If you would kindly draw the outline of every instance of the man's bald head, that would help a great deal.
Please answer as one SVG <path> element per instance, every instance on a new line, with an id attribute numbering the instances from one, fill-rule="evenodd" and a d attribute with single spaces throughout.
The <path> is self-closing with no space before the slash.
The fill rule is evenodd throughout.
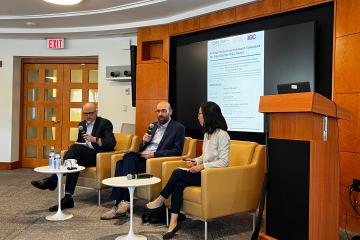
<path id="1" fill-rule="evenodd" d="M 87 103 L 86 103 L 83 105 L 82 112 L 87 122 L 91 122 L 95 120 L 97 116 L 97 107 L 95 103 L 89 103 L 91 102 Z"/>
<path id="2" fill-rule="evenodd" d="M 171 105 L 168 102 L 164 101 L 163 101 L 158 103 L 155 112 L 157 113 L 157 117 L 158 121 L 160 124 L 164 124 L 169 121 L 170 117 L 172 113 Z"/>

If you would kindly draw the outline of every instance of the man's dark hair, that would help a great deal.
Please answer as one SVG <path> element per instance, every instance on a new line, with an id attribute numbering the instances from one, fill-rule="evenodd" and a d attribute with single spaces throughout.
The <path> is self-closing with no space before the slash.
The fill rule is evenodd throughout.
<path id="1" fill-rule="evenodd" d="M 220 108 L 216 103 L 210 101 L 202 103 L 200 107 L 203 115 L 204 121 L 204 125 L 202 129 L 203 133 L 206 133 L 211 134 L 217 129 L 221 129 L 225 131 L 227 131 L 227 124 L 223 116 Z"/>

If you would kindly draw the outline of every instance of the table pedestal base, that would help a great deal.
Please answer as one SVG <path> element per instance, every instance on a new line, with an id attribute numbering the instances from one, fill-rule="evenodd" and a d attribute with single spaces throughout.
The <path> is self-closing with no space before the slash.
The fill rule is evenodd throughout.
<path id="1" fill-rule="evenodd" d="M 127 234 L 129 235 L 123 235 L 116 238 L 115 240 L 146 240 L 147 238 L 145 236 L 132 234 Z"/>
<path id="2" fill-rule="evenodd" d="M 59 210 L 56 214 L 47 216 L 46 219 L 52 221 L 60 221 L 69 219 L 73 217 L 73 215 L 71 214 L 64 214 L 64 213 L 60 211 L 59 213 Z"/>

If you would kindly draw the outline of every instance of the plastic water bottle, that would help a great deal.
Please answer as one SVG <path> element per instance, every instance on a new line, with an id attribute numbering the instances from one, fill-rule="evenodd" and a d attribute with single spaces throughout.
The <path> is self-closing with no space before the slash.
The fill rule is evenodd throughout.
<path id="1" fill-rule="evenodd" d="M 60 169 L 61 163 L 60 155 L 61 154 L 57 153 L 55 155 L 55 169 Z"/>
<path id="2" fill-rule="evenodd" d="M 51 168 L 54 168 L 54 161 L 55 153 L 53 149 L 52 149 L 49 154 L 48 162 L 48 166 Z"/>

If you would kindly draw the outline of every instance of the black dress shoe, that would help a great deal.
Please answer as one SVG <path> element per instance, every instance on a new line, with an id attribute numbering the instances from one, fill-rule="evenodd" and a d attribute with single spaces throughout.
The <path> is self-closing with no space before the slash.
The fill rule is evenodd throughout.
<path id="1" fill-rule="evenodd" d="M 172 231 L 168 232 L 167 233 L 163 235 L 163 239 L 172 239 L 177 231 L 181 228 L 181 224 L 178 222 L 174 229 Z"/>
<path id="2" fill-rule="evenodd" d="M 73 199 L 70 195 L 66 194 L 64 198 L 61 201 L 61 209 L 63 210 L 68 208 L 72 208 L 74 207 L 74 203 Z M 49 208 L 50 213 L 51 212 L 56 212 L 58 209 L 58 205 L 55 205 Z"/>
<path id="3" fill-rule="evenodd" d="M 165 206 L 163 203 L 162 205 L 156 208 L 148 208 L 146 204 L 145 206 L 145 210 L 148 212 L 158 212 L 162 211 L 165 207 Z"/>
<path id="4" fill-rule="evenodd" d="M 39 189 L 44 190 L 48 189 L 52 191 L 54 191 L 56 189 L 57 185 L 55 182 L 55 184 L 46 178 L 45 179 L 37 181 L 31 181 L 31 184 L 35 187 Z"/>

